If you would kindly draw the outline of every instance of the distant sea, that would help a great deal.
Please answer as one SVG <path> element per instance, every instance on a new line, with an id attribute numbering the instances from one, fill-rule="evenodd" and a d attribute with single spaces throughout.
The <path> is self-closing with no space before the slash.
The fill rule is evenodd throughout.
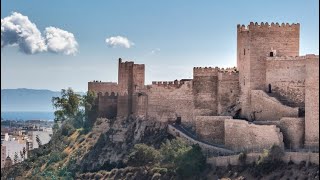
<path id="1" fill-rule="evenodd" d="M 30 111 L 26 112 L 16 111 L 11 111 L 9 112 L 1 112 L 1 118 L 5 120 L 53 120 L 54 118 L 54 112 L 32 112 Z"/>

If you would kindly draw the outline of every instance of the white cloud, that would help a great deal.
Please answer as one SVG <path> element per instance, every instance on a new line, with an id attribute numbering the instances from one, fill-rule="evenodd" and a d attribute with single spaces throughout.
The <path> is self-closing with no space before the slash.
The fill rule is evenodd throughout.
<path id="1" fill-rule="evenodd" d="M 42 37 L 40 32 L 37 28 L 35 24 L 30 21 L 27 16 L 23 16 L 22 14 L 15 12 L 13 12 L 11 16 L 6 17 L 3 19 L 1 19 L 1 47 L 3 47 L 9 45 L 13 45 L 17 44 L 22 52 L 29 54 L 33 54 L 39 52 L 45 51 L 47 50 L 43 37 Z"/>
<path id="2" fill-rule="evenodd" d="M 155 54 L 159 52 L 160 52 L 160 48 L 155 48 L 157 49 L 154 49 L 149 53 L 154 54 Z"/>
<path id="3" fill-rule="evenodd" d="M 1 48 L 8 46 L 18 46 L 20 51 L 27 54 L 31 54 L 48 51 L 55 53 L 63 53 L 67 55 L 73 55 L 77 52 L 77 48 L 78 44 L 74 37 L 75 36 L 71 33 L 58 28 L 52 27 L 47 27 L 45 30 L 45 37 L 42 37 L 41 33 L 34 23 L 31 22 L 28 17 L 14 11 L 10 16 L 1 19 Z"/>
<path id="4" fill-rule="evenodd" d="M 108 46 L 111 47 L 122 47 L 129 48 L 134 45 L 134 43 L 130 41 L 125 37 L 119 36 L 113 36 L 115 37 L 110 37 L 105 40 Z"/>
<path id="5" fill-rule="evenodd" d="M 57 53 L 62 53 L 68 55 L 74 55 L 78 52 L 77 51 L 78 44 L 73 34 L 67 31 L 65 31 L 61 29 L 53 27 L 47 27 L 45 30 L 45 37 L 47 45 L 48 51 L 54 52 Z"/>

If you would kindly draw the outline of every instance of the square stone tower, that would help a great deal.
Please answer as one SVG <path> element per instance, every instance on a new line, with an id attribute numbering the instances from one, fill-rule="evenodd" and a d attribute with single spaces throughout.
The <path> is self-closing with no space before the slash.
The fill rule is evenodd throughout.
<path id="1" fill-rule="evenodd" d="M 145 68 L 144 64 L 134 64 L 134 62 L 128 61 L 124 62 L 123 63 L 121 58 L 119 58 L 118 77 L 119 94 L 118 101 L 117 116 L 122 116 L 124 117 L 129 115 L 134 112 L 133 111 L 133 93 L 144 87 L 145 79 Z"/>
<path id="2" fill-rule="evenodd" d="M 282 23 L 281 25 L 273 23 L 270 25 L 267 23 L 262 23 L 260 24 L 251 22 L 247 27 L 243 25 L 237 25 L 237 67 L 239 71 L 239 80 L 241 91 L 241 95 L 242 109 L 241 113 L 243 117 L 250 119 L 250 90 L 267 90 L 266 77 L 266 57 L 271 56 L 299 56 L 299 46 L 300 24 L 290 24 L 292 25 Z"/>

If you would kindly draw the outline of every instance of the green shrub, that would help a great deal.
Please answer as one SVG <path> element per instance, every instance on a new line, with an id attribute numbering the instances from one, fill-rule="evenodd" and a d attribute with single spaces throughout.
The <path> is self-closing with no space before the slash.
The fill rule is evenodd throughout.
<path id="1" fill-rule="evenodd" d="M 128 164 L 135 167 L 140 166 L 153 165 L 159 162 L 160 160 L 160 152 L 153 148 L 144 144 L 136 144 L 132 153 L 129 155 Z"/>
<path id="2" fill-rule="evenodd" d="M 241 152 L 239 155 L 239 161 L 241 165 L 245 165 L 246 161 L 247 155 L 245 152 Z"/>
<path id="3" fill-rule="evenodd" d="M 53 163 L 57 162 L 63 159 L 67 156 L 67 154 L 62 152 L 52 152 L 49 156 L 48 161 L 48 165 L 52 164 Z"/>
<path id="4" fill-rule="evenodd" d="M 152 169 L 151 170 L 153 174 L 156 173 L 165 174 L 169 171 L 168 170 L 167 168 L 155 167 Z"/>
<path id="5" fill-rule="evenodd" d="M 76 130 L 71 124 L 67 123 L 63 124 L 61 128 L 63 128 L 61 130 L 61 134 L 64 136 L 69 136 L 75 132 Z"/>
<path id="6" fill-rule="evenodd" d="M 176 171 L 180 176 L 184 178 L 193 176 L 197 176 L 205 169 L 206 165 L 206 157 L 202 154 L 201 147 L 200 149 L 199 145 L 193 145 L 191 150 L 188 151 L 181 156 L 178 157 L 176 163 Z"/>

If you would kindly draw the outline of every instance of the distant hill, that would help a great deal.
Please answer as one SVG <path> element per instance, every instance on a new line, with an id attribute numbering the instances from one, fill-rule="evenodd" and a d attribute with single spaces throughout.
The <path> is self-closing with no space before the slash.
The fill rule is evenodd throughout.
<path id="1" fill-rule="evenodd" d="M 51 100 L 53 96 L 54 97 L 60 96 L 60 92 L 58 91 L 44 90 L 32 89 L 21 88 L 17 89 L 1 89 L 1 112 L 14 111 L 37 111 L 35 112 L 43 111 L 50 112 L 54 111 Z M 79 94 L 83 95 L 84 93 L 83 92 L 79 92 Z"/>

